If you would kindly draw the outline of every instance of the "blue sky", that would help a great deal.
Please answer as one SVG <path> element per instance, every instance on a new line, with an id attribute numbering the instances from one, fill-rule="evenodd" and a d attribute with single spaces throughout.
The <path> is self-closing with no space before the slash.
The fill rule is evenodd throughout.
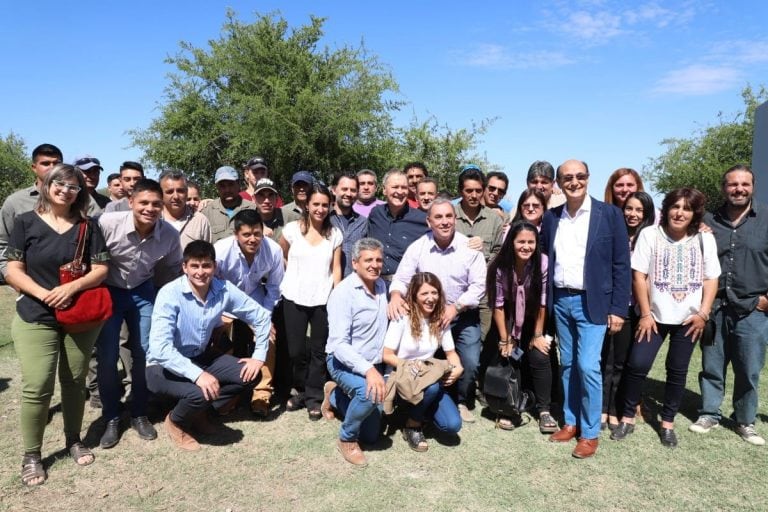
<path id="1" fill-rule="evenodd" d="M 110 173 L 124 160 L 141 158 L 140 150 L 133 148 L 127 130 L 145 128 L 157 113 L 171 67 L 163 59 L 178 52 L 180 40 L 201 46 L 218 37 L 227 7 L 232 7 L 243 21 L 253 21 L 255 12 L 279 11 L 294 26 L 307 23 L 310 14 L 327 17 L 324 42 L 332 47 L 362 42 L 390 68 L 408 105 L 396 116 L 397 123 L 404 126 L 415 113 L 422 120 L 431 114 L 454 128 L 468 127 L 471 122 L 498 116 L 478 149 L 520 183 L 509 190 L 516 196 L 531 161 L 543 158 L 557 164 L 572 156 L 589 162 L 592 173 L 591 192 L 600 197 L 608 175 L 619 166 L 641 169 L 662 152 L 661 139 L 689 136 L 694 130 L 716 121 L 718 112 L 735 113 L 743 108 L 739 92 L 745 84 L 768 84 L 768 1 L 701 2 L 687 1 L 614 2 L 608 1 L 477 2 L 425 1 L 400 2 L 144 1 L 126 2 L 5 2 L 0 11 L 0 135 L 13 131 L 25 139 L 29 148 L 46 141 L 61 146 L 67 161 L 84 152 L 99 157 Z"/>

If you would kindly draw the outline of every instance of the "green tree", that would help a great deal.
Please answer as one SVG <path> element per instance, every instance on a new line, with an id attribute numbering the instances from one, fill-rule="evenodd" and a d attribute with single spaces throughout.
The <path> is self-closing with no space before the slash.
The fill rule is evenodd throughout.
<path id="1" fill-rule="evenodd" d="M 34 183 L 34 176 L 30 169 L 31 162 L 27 157 L 27 149 L 25 143 L 22 138 L 11 132 L 4 138 L 0 137 L 0 204 L 12 193 L 16 190 L 29 186 Z"/>
<path id="2" fill-rule="evenodd" d="M 243 23 L 229 10 L 219 39 L 209 41 L 207 50 L 183 41 L 180 53 L 166 60 L 178 70 L 171 74 L 160 114 L 147 129 L 132 132 L 134 144 L 143 149 L 147 160 L 155 166 L 180 168 L 210 187 L 215 169 L 226 164 L 238 167 L 253 154 L 265 156 L 275 179 L 285 186 L 290 175 L 298 169 L 310 169 L 326 179 L 331 172 L 362 167 L 384 167 L 395 150 L 391 113 L 402 105 L 396 99 L 397 85 L 390 72 L 362 46 L 333 49 L 319 47 L 324 19 L 312 16 L 308 25 L 290 29 L 287 22 L 277 14 L 257 15 L 255 23 Z"/>
<path id="3" fill-rule="evenodd" d="M 746 86 L 741 93 L 744 103 L 744 110 L 734 115 L 729 116 L 719 112 L 717 124 L 698 130 L 691 138 L 681 138 L 665 139 L 660 143 L 666 146 L 666 151 L 660 156 L 652 160 L 643 173 L 644 177 L 653 184 L 656 191 L 665 192 L 679 187 L 690 186 L 696 187 L 708 196 L 707 209 L 712 210 L 719 206 L 723 199 L 720 192 L 720 181 L 723 171 L 738 163 L 750 165 L 752 155 L 755 109 L 768 98 L 768 90 L 762 85 L 756 95 L 750 86 Z"/>
<path id="4" fill-rule="evenodd" d="M 441 125 L 435 117 L 431 116 L 426 121 L 420 122 L 414 118 L 408 127 L 399 130 L 396 162 L 403 164 L 409 161 L 420 161 L 428 167 L 430 176 L 437 180 L 439 189 L 455 192 L 457 187 L 457 176 L 462 166 L 473 162 L 486 172 L 498 168 L 488 163 L 486 157 L 477 153 L 477 147 L 481 141 L 480 137 L 484 134 L 497 118 L 487 119 L 472 124 L 470 128 L 452 129 L 446 125 Z"/>

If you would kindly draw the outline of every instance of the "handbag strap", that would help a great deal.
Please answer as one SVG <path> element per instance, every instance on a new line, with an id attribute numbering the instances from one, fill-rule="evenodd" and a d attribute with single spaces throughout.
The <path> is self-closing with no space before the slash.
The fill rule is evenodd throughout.
<path id="1" fill-rule="evenodd" d="M 78 242 L 75 255 L 73 262 L 77 265 L 81 265 L 84 255 L 85 243 L 87 234 L 87 230 L 88 224 L 86 220 L 81 220 L 79 228 L 78 238 Z"/>

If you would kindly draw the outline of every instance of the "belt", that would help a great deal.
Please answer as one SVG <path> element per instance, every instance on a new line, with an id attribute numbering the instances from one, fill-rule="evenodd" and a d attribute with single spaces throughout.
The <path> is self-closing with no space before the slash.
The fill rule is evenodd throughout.
<path id="1" fill-rule="evenodd" d="M 577 295 L 584 294 L 586 290 L 572 288 L 568 287 L 555 287 L 555 290 L 560 292 L 563 293 L 571 295 Z"/>

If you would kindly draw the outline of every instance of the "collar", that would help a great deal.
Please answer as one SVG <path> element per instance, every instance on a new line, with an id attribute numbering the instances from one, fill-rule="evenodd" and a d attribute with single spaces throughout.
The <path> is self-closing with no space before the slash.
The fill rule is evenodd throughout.
<path id="1" fill-rule="evenodd" d="M 371 294 L 363 281 L 360 277 L 356 272 L 353 272 L 346 278 L 351 280 L 352 283 L 355 288 L 362 289 L 366 294 L 370 296 Z M 374 296 L 377 296 L 381 294 L 386 294 L 386 286 L 383 280 L 380 276 L 374 283 Z"/>
<path id="2" fill-rule="evenodd" d="M 456 251 L 460 248 L 459 242 L 459 238 L 464 236 L 457 231 L 455 231 L 452 239 L 448 246 L 444 249 L 439 246 L 435 241 L 433 232 L 430 230 L 426 235 L 428 239 L 430 247 L 430 250 L 436 250 L 442 252 L 446 252 L 450 250 Z"/>
<path id="3" fill-rule="evenodd" d="M 224 281 L 216 277 L 212 277 L 208 292 L 206 296 L 206 301 L 220 294 L 224 287 Z M 180 286 L 182 294 L 196 299 L 198 298 L 194 294 L 190 284 L 189 279 L 185 274 L 178 278 L 181 280 Z"/>
<path id="4" fill-rule="evenodd" d="M 567 202 L 563 204 L 563 211 L 562 215 L 570 218 L 574 218 L 581 213 L 589 213 L 592 209 L 592 202 L 591 195 L 587 194 L 582 204 L 577 211 L 575 217 L 570 217 L 568 211 L 568 207 Z"/>
<path id="5" fill-rule="evenodd" d="M 402 210 L 396 217 L 393 216 L 389 207 L 388 203 L 384 203 L 384 208 L 387 216 L 396 220 L 402 218 L 406 216 L 410 210 L 410 206 L 406 200 Z"/>
<path id="6" fill-rule="evenodd" d="M 477 215 L 472 222 L 476 222 L 482 219 L 486 218 L 491 210 L 486 206 L 481 204 Z M 457 218 L 465 219 L 468 221 L 470 220 L 466 213 L 463 209 L 461 202 L 455 207 Z"/>
<path id="7" fill-rule="evenodd" d="M 125 213 L 126 217 L 124 221 L 124 224 L 126 228 L 126 234 L 135 233 L 139 235 L 136 229 L 132 210 L 127 210 L 129 211 L 119 213 Z M 146 238 L 159 238 L 160 225 L 163 221 L 162 218 L 158 218 L 156 221 L 152 230 Z"/>

